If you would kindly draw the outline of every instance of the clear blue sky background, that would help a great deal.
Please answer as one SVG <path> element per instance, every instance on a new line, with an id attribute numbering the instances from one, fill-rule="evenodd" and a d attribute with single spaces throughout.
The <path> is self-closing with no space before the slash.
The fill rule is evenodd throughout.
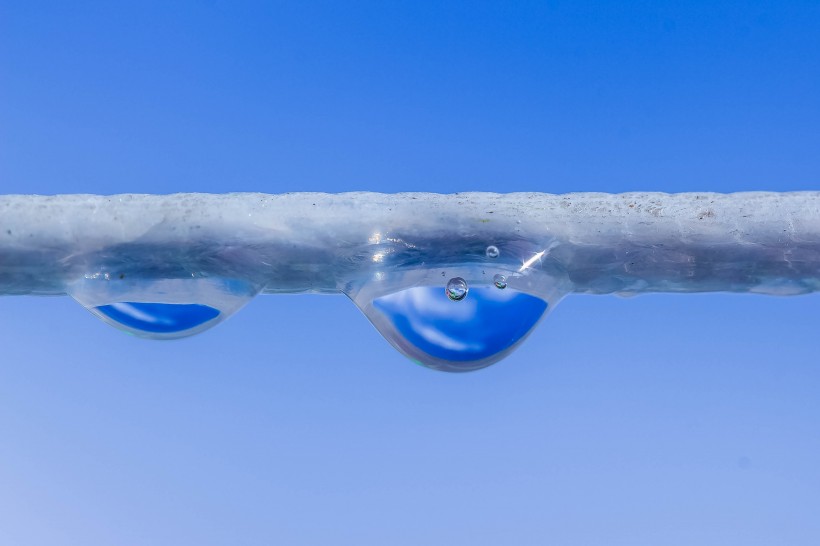
<path id="1" fill-rule="evenodd" d="M 0 307 L 0 545 L 148 544 L 635 545 L 817 544 L 820 540 L 820 368 L 818 354 L 819 297 L 655 296 L 632 298 L 569 296 L 510 359 L 478 373 L 453 376 L 416 367 L 393 350 L 345 297 L 259 297 L 226 324 L 193 339 L 161 343 L 134 339 L 102 324 L 68 298 L 2 298 Z M 820 5 L 816 2 L 402 2 L 253 3 L 218 0 L 194 2 L 0 2 L 0 193 L 302 191 L 712 191 L 820 189 Z"/>

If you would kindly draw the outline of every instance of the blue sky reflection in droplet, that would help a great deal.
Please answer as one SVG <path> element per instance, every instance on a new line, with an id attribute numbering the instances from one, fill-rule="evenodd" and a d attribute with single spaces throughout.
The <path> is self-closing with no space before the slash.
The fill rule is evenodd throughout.
<path id="1" fill-rule="evenodd" d="M 453 369 L 472 369 L 469 363 L 485 360 L 509 349 L 529 333 L 547 308 L 547 303 L 539 298 L 522 292 L 485 287 L 472 287 L 467 297 L 460 301 L 451 301 L 440 287 L 425 286 L 412 288 L 380 297 L 373 301 L 373 307 L 385 316 L 398 334 L 415 349 L 411 357 L 425 363 L 430 361 L 430 357 L 455 363 Z"/>
<path id="2" fill-rule="evenodd" d="M 96 307 L 95 311 L 123 326 L 127 330 L 143 336 L 174 334 L 184 332 L 200 326 L 218 317 L 220 313 L 217 309 L 206 305 L 196 304 L 180 304 L 129 302 L 120 302 Z"/>

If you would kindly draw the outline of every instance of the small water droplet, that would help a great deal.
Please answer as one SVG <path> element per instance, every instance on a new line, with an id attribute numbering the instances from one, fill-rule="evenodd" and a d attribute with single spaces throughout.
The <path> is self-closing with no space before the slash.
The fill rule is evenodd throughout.
<path id="1" fill-rule="evenodd" d="M 148 335 L 159 335 L 176 334 L 194 329 L 220 316 L 220 311 L 210 306 L 199 304 L 191 304 L 132 302 L 118 302 L 96 307 L 93 311 L 103 315 L 128 330 L 135 330 Z"/>
<path id="2" fill-rule="evenodd" d="M 453 301 L 461 301 L 466 297 L 469 289 L 466 281 L 460 277 L 456 277 L 449 280 L 446 287 L 446 293 L 449 299 Z"/>
<path id="3" fill-rule="evenodd" d="M 107 274 L 101 275 L 86 275 L 69 289 L 70 294 L 101 320 L 126 332 L 141 337 L 156 339 L 174 339 L 189 336 L 203 331 L 221 322 L 248 302 L 259 291 L 252 284 L 242 280 L 208 277 L 165 279 L 141 278 L 136 275 L 119 274 L 117 282 L 105 282 L 111 277 Z"/>
<path id="4" fill-rule="evenodd" d="M 496 274 L 493 278 L 493 282 L 495 286 L 499 289 L 505 289 L 507 286 L 507 277 L 501 274 Z"/>
<path id="5" fill-rule="evenodd" d="M 485 252 L 487 257 L 493 259 L 497 258 L 500 255 L 500 251 L 497 246 L 491 245 L 487 247 Z"/>

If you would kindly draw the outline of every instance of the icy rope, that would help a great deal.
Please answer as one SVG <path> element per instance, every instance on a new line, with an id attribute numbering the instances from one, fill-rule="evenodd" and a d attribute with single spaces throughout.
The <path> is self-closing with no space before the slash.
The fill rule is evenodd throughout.
<path id="1" fill-rule="evenodd" d="M 452 194 L 300 193 L 279 195 L 251 194 L 0 196 L 0 294 L 71 295 L 103 320 L 137 335 L 163 339 L 191 335 L 219 323 L 258 293 L 344 293 L 350 297 L 394 346 L 415 360 L 430 367 L 458 372 L 483 367 L 507 355 L 563 296 L 572 292 L 601 294 L 614 293 L 731 291 L 781 295 L 802 294 L 820 290 L 820 192 L 731 194 L 499 194 L 477 193 Z"/>

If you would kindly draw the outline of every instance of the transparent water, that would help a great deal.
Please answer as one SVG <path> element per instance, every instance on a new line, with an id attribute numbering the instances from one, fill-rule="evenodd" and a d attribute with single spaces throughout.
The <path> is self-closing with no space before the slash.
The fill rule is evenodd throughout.
<path id="1" fill-rule="evenodd" d="M 222 322 L 252 299 L 259 289 L 247 281 L 217 277 L 160 278 L 96 272 L 85 276 L 70 286 L 70 294 L 93 314 L 105 322 L 129 334 L 150 339 L 175 339 L 197 334 Z"/>
<path id="2" fill-rule="evenodd" d="M 149 335 L 155 335 L 180 334 L 201 326 L 219 317 L 220 311 L 210 306 L 198 304 L 179 304 L 132 302 L 121 302 L 95 307 L 93 312 L 113 321 L 129 331 L 136 331 Z"/>
<path id="3" fill-rule="evenodd" d="M 449 281 L 446 287 L 446 294 L 451 301 L 460 301 L 467 296 L 469 288 L 465 280 L 460 277 L 455 277 Z"/>
<path id="4" fill-rule="evenodd" d="M 497 362 L 515 348 L 533 329 L 548 308 L 547 302 L 537 297 L 514 290 L 501 291 L 491 287 L 473 287 L 463 299 L 453 302 L 440 287 L 422 286 L 403 290 L 377 298 L 366 313 L 383 336 L 397 349 L 416 362 L 434 369 L 457 372 L 475 370 Z"/>

